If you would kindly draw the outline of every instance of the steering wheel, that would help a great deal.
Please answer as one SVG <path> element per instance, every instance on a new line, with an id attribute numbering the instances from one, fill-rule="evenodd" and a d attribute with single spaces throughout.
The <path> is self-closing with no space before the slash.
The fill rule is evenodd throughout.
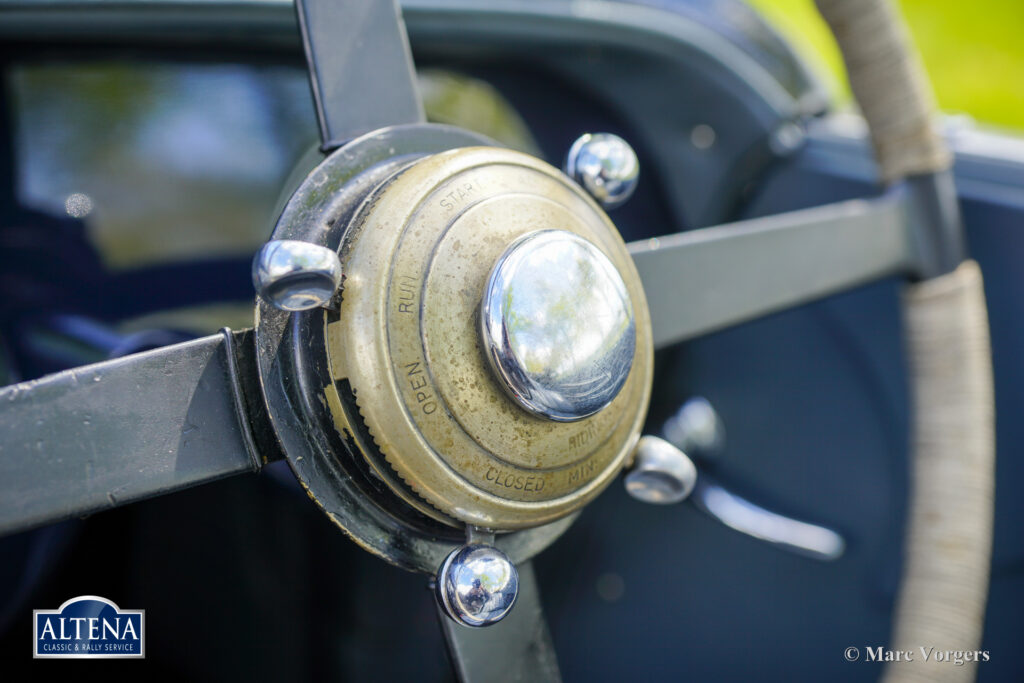
<path id="1" fill-rule="evenodd" d="M 636 157 L 625 140 L 606 134 L 584 134 L 570 150 L 564 172 L 462 129 L 425 123 L 400 14 L 394 2 L 298 0 L 297 7 L 321 134 L 321 158 L 296 173 L 271 238 L 254 260 L 255 326 L 84 367 L 1 390 L 0 533 L 9 533 L 260 468 L 283 457 L 314 502 L 356 543 L 391 563 L 431 577 L 455 669 L 463 680 L 516 677 L 553 681 L 559 676 L 529 560 L 566 530 L 580 510 L 624 471 L 628 491 L 648 503 L 674 503 L 688 496 L 698 475 L 685 453 L 657 437 L 641 436 L 652 385 L 655 349 L 892 274 L 908 277 L 904 303 L 915 419 L 911 515 L 893 648 L 969 649 L 979 642 L 988 579 L 993 487 L 993 400 L 987 324 L 980 272 L 966 257 L 947 151 L 933 129 L 931 97 L 897 16 L 886 0 L 818 0 L 846 58 L 853 91 L 870 127 L 886 192 L 878 197 L 624 244 L 606 213 L 628 199 L 639 178 Z M 889 673 L 935 678 L 971 670 L 920 662 Z"/>

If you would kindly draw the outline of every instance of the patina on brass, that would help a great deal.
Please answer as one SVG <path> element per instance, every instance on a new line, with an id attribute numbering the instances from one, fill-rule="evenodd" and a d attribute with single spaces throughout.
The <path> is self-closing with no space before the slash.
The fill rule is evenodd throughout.
<path id="1" fill-rule="evenodd" d="M 540 525 L 575 511 L 599 493 L 616 475 L 637 442 L 649 399 L 653 358 L 649 316 L 638 275 L 617 231 L 597 205 L 556 169 L 525 154 L 479 146 L 440 153 L 416 162 L 369 198 L 355 218 L 340 252 L 345 275 L 339 317 L 326 325 L 327 351 L 333 380 L 347 380 L 379 453 L 364 454 L 385 482 L 403 481 L 395 491 L 416 507 L 432 515 L 494 529 L 516 529 Z M 620 272 L 634 309 L 637 339 L 629 376 L 611 404 L 590 417 L 570 423 L 550 421 L 529 413 L 510 399 L 480 349 L 479 310 L 488 275 L 508 246 L 526 233 L 553 229 L 571 232 L 594 244 Z M 328 385 L 328 403 L 340 430 L 349 426 Z"/>

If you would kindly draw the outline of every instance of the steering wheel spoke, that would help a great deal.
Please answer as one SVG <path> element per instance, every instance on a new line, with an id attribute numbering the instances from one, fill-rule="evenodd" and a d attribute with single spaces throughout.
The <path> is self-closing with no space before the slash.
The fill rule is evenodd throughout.
<path id="1" fill-rule="evenodd" d="M 663 347 L 895 274 L 912 274 L 920 270 L 910 206 L 905 192 L 896 190 L 876 199 L 849 201 L 629 243 L 629 249 L 643 282 L 651 315 L 655 348 Z"/>
<path id="2" fill-rule="evenodd" d="M 469 628 L 453 621 L 438 606 L 438 615 L 452 665 L 459 680 L 465 683 L 487 683 L 493 681 L 534 681 L 538 683 L 556 683 L 562 680 L 549 628 L 542 608 L 536 576 L 531 561 L 519 564 L 519 589 L 515 608 L 505 620 L 485 628 Z"/>
<path id="3" fill-rule="evenodd" d="M 245 396 L 259 396 L 258 391 L 239 385 L 256 374 L 251 368 L 252 331 L 229 332 L 61 372 L 44 378 L 4 387 L 0 392 L 0 430 L 4 435 L 0 459 L 0 535 L 110 508 L 236 474 L 257 471 L 268 457 L 257 452 L 254 443 L 269 444 L 266 438 L 253 439 Z"/>
<path id="4" fill-rule="evenodd" d="M 425 122 L 423 108 L 416 86 L 414 68 L 404 23 L 396 0 L 296 0 L 296 9 L 307 61 L 324 152 L 335 149 L 344 141 L 370 131 L 393 125 Z"/>

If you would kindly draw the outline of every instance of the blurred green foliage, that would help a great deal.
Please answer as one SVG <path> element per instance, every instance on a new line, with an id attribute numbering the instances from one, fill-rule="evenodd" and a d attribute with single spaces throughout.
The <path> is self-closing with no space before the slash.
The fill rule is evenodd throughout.
<path id="1" fill-rule="evenodd" d="M 1024 0 L 899 0 L 899 4 L 921 51 L 941 108 L 949 113 L 966 113 L 980 122 L 998 126 L 1024 128 Z M 829 33 L 810 0 L 748 0 L 778 30 L 787 37 L 801 54 L 814 64 L 818 73 L 843 103 L 849 103 L 849 93 L 843 74 L 841 59 Z"/>
<path id="2" fill-rule="evenodd" d="M 492 86 L 484 81 L 452 71 L 432 68 L 418 69 L 418 86 L 428 120 L 432 122 L 459 126 L 485 135 L 514 149 L 537 156 L 541 153 L 525 122 L 507 100 Z"/>

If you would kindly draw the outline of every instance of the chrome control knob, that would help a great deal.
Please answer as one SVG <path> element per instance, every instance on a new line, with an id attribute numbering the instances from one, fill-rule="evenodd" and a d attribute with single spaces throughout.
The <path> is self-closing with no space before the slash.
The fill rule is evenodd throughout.
<path id="1" fill-rule="evenodd" d="M 639 441 L 635 451 L 633 464 L 625 475 L 625 486 L 629 494 L 643 502 L 655 504 L 673 504 L 685 500 L 693 490 L 697 480 L 697 471 L 695 465 L 686 454 L 665 440 L 654 436 L 644 436 Z"/>
<path id="2" fill-rule="evenodd" d="M 568 152 L 564 168 L 565 173 L 579 184 L 600 204 L 606 209 L 613 209 L 623 204 L 631 197 L 637 186 L 639 173 L 639 161 L 632 147 L 620 137 L 609 133 L 586 133 L 576 140 Z"/>
<path id="3" fill-rule="evenodd" d="M 666 439 L 681 450 L 699 457 L 718 455 L 725 445 L 725 431 L 723 423 L 716 410 L 706 398 L 698 396 L 687 400 L 665 423 L 662 430 Z"/>
<path id="4" fill-rule="evenodd" d="M 550 420 L 568 422 L 583 419 L 605 408 L 618 394 L 630 373 L 636 344 L 634 312 L 626 286 L 614 265 L 594 244 L 573 233 L 561 230 L 546 230 L 528 233 L 513 242 L 497 261 L 488 278 L 481 306 L 481 336 L 488 360 L 508 395 L 527 411 Z"/>
<path id="5" fill-rule="evenodd" d="M 456 622 L 473 627 L 489 626 L 501 620 L 511 611 L 518 594 L 518 572 L 508 556 L 493 546 L 471 543 L 457 548 L 450 553 L 438 571 L 436 582 L 436 597 L 444 612 Z"/>
<path id="6" fill-rule="evenodd" d="M 308 310 L 322 306 L 329 302 L 340 285 L 342 277 L 342 267 L 337 253 L 331 249 L 307 242 L 292 240 L 273 240 L 266 243 L 254 258 L 252 272 L 253 282 L 259 296 L 281 310 L 292 311 Z"/>

